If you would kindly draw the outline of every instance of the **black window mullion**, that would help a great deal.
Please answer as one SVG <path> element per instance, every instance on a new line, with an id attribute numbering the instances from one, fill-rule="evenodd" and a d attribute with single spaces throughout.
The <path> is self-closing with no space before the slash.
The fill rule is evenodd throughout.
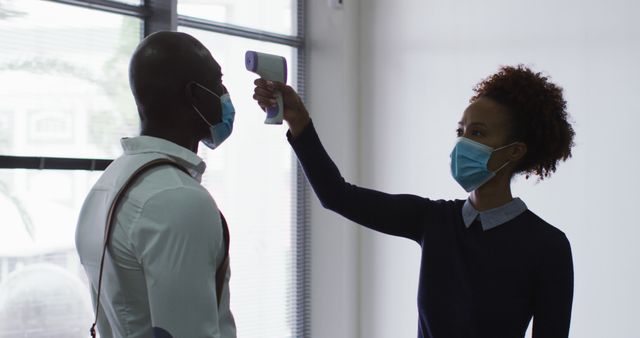
<path id="1" fill-rule="evenodd" d="M 294 178 L 296 182 L 295 187 L 295 225 L 293 237 L 296 250 L 294 258 L 296 267 L 295 300 L 296 308 L 295 312 L 294 337 L 311 338 L 311 235 L 310 212 L 310 187 L 300 163 L 294 160 L 295 170 Z M 306 38 L 306 0 L 297 0 L 296 16 L 297 22 L 297 39 L 300 43 L 296 48 L 297 67 L 296 72 L 297 92 L 306 104 L 306 91 L 307 87 L 306 70 L 306 48 L 305 44 Z"/>
<path id="2" fill-rule="evenodd" d="M 108 159 L 72 158 L 44 157 L 10 156 L 0 155 L 0 169 L 27 169 L 50 170 L 87 170 L 91 171 L 98 170 L 103 170 L 114 160 Z"/>
<path id="3" fill-rule="evenodd" d="M 137 6 L 109 0 L 47 0 L 49 1 L 64 4 L 82 7 L 97 10 L 141 18 L 146 18 L 149 14 L 148 9 L 142 6 Z"/>
<path id="4" fill-rule="evenodd" d="M 144 35 L 145 37 L 155 32 L 162 31 L 176 31 L 178 26 L 177 11 L 177 0 L 145 0 L 145 8 L 148 10 L 149 14 L 145 19 L 144 28 Z"/>

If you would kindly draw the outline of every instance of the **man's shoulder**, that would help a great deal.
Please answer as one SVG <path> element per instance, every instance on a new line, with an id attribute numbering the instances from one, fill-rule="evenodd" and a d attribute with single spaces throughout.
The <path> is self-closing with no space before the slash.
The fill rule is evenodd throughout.
<path id="1" fill-rule="evenodd" d="M 217 207 L 209 193 L 198 181 L 185 172 L 172 165 L 162 165 L 148 170 L 135 179 L 127 189 L 121 199 L 115 215 L 117 223 L 128 232 L 133 228 L 143 213 L 149 214 L 152 209 L 156 212 L 161 212 L 168 217 L 179 214 L 184 215 L 194 211 L 191 206 L 197 205 L 211 212 L 217 212 Z M 133 173 L 144 164 L 162 157 L 157 154 L 137 154 L 135 155 L 124 155 L 116 159 L 105 171 L 91 190 L 85 200 L 79 223 L 95 223 L 96 216 L 100 219 L 105 217 L 108 209 L 118 192 Z"/>
<path id="2" fill-rule="evenodd" d="M 123 199 L 123 203 L 132 200 L 142 203 L 151 198 L 155 195 L 169 189 L 178 192 L 182 189 L 194 189 L 202 192 L 206 192 L 199 182 L 192 177 L 186 172 L 178 167 L 168 164 L 151 168 L 142 174 L 132 182 Z M 93 189 L 104 190 L 118 190 L 132 174 L 136 170 L 146 163 L 154 160 L 168 157 L 152 153 L 142 153 L 144 154 L 126 155 L 120 156 L 107 168 L 96 184 Z"/>
<path id="3" fill-rule="evenodd" d="M 187 186 L 176 186 L 157 191 L 139 206 L 131 205 L 130 210 L 137 215 L 128 226 L 132 243 L 147 245 L 147 238 L 154 237 L 178 236 L 177 238 L 192 238 L 202 236 L 213 238 L 221 237 L 221 221 L 218 208 L 213 199 L 205 189 Z"/>
<path id="4" fill-rule="evenodd" d="M 130 155 L 124 154 L 115 159 L 104 171 L 94 185 L 92 190 L 116 190 L 139 168 L 146 163 L 163 157 L 158 154 L 148 153 L 142 153 L 140 154 Z"/>
<path id="5" fill-rule="evenodd" d="M 186 207 L 190 209 L 190 206 L 197 205 L 216 206 L 215 202 L 207 190 L 200 185 L 184 185 L 176 184 L 174 185 L 168 185 L 162 188 L 154 189 L 146 195 L 146 204 L 155 203 L 162 203 L 167 204 L 167 208 L 174 209 L 182 207 Z"/>

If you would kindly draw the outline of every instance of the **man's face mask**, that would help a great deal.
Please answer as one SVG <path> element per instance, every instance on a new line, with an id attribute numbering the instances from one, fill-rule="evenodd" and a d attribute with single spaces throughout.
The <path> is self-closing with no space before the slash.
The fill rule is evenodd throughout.
<path id="1" fill-rule="evenodd" d="M 455 146 L 451 154 L 451 173 L 453 177 L 462 187 L 465 191 L 470 192 L 475 190 L 490 180 L 502 169 L 510 162 L 508 161 L 495 171 L 490 171 L 487 167 L 488 162 L 493 152 L 509 147 L 517 143 L 517 142 L 495 149 L 464 137 L 459 137 Z"/>
<path id="2" fill-rule="evenodd" d="M 235 111 L 228 92 L 220 96 L 210 90 L 197 82 L 192 82 L 196 85 L 215 96 L 220 101 L 221 107 L 221 122 L 214 125 L 212 125 L 192 102 L 192 106 L 195 110 L 210 128 L 210 134 L 205 138 L 201 140 L 205 145 L 211 149 L 215 149 L 227 139 L 232 133 L 235 115 Z"/>

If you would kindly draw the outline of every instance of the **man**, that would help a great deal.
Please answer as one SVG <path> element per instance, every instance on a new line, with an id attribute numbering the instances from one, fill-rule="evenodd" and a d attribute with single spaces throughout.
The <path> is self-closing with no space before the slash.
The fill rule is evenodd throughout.
<path id="1" fill-rule="evenodd" d="M 143 172 L 124 193 L 115 212 L 105 257 L 99 299 L 97 327 L 101 337 L 177 337 L 236 337 L 234 320 L 229 308 L 229 268 L 223 268 L 220 299 L 216 293 L 216 272 L 228 258 L 228 248 L 225 242 L 226 223 L 211 196 L 199 182 L 206 165 L 197 155 L 199 141 L 214 149 L 231 134 L 234 110 L 222 80 L 221 68 L 202 44 L 188 34 L 173 32 L 158 32 L 144 39 L 136 49 L 130 63 L 129 79 L 141 121 L 141 136 L 121 140 L 125 153 L 110 165 L 89 193 L 82 208 L 76 232 L 76 246 L 89 280 L 95 306 L 98 294 L 106 217 L 117 192 L 138 168 L 157 159 L 169 160 L 176 165 L 160 165 Z"/>

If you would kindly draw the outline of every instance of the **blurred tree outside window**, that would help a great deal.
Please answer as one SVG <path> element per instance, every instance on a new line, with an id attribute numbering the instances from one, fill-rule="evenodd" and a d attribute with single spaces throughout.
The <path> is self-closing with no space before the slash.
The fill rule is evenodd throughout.
<path id="1" fill-rule="evenodd" d="M 138 118 L 128 84 L 127 71 L 129 57 L 142 36 L 142 20 L 135 18 L 44 1 L 28 0 L 0 0 L 0 104 L 0 155 L 102 158 L 113 158 L 121 153 L 120 137 L 136 135 L 138 128 Z M 93 313 L 86 278 L 75 251 L 75 225 L 82 201 L 98 176 L 98 172 L 12 169 L 0 171 L 0 337 L 86 337 Z"/>

